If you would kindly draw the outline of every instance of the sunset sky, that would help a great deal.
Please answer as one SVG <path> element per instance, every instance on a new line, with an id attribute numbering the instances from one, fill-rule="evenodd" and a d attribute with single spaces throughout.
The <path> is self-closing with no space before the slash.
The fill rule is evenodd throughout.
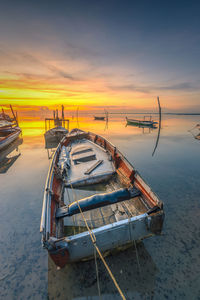
<path id="1" fill-rule="evenodd" d="M 78 106 L 82 109 L 102 109 L 106 106 L 109 111 L 150 111 L 156 110 L 156 96 L 160 96 L 163 109 L 167 112 L 200 112 L 200 1 L 144 1 L 92 0 L 38 1 L 9 0 L 0 2 L 0 105 L 12 104 L 25 110 L 37 110 L 37 105 L 40 110 L 50 109 L 63 103 L 67 109 L 73 110 Z"/>

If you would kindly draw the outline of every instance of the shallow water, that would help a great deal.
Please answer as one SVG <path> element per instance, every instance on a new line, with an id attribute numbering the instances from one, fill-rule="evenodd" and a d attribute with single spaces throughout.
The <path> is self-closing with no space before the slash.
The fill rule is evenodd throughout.
<path id="1" fill-rule="evenodd" d="M 163 202 L 166 216 L 162 235 L 147 239 L 137 246 L 137 253 L 134 246 L 128 250 L 106 258 L 107 263 L 110 267 L 127 299 L 200 299 L 200 279 L 199 275 L 200 259 L 199 245 L 200 241 L 200 186 L 199 182 L 200 174 L 200 141 L 195 139 L 188 130 L 195 126 L 199 121 L 200 116 L 163 116 L 162 128 L 158 146 L 152 158 L 152 154 L 158 133 L 157 129 L 144 129 L 126 125 L 124 116 L 116 116 L 112 115 L 107 125 L 102 121 L 93 121 L 92 116 L 79 118 L 79 124 L 74 120 L 70 120 L 70 129 L 78 126 L 82 129 L 93 131 L 104 136 L 121 150 L 157 194 Z M 0 188 L 1 192 L 0 201 L 0 299 L 98 299 L 98 293 L 95 266 L 94 261 L 86 262 L 70 265 L 58 272 L 53 264 L 48 258 L 47 252 L 42 249 L 39 230 L 43 191 L 49 164 L 48 154 L 45 145 L 43 136 L 44 130 L 44 122 L 21 122 L 23 133 L 23 142 L 12 147 L 13 152 L 0 154 Z M 100 284 L 102 299 L 120 299 L 120 298 L 102 263 L 98 261 Z M 138 265 L 137 254 L 139 259 Z"/>

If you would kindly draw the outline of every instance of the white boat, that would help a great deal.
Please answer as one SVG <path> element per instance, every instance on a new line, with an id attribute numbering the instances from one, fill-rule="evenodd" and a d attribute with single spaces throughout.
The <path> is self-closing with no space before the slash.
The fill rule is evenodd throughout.
<path id="1" fill-rule="evenodd" d="M 158 123 L 152 120 L 140 120 L 128 118 L 126 116 L 127 125 L 133 125 L 141 127 L 156 127 L 154 126 Z"/>
<path id="2" fill-rule="evenodd" d="M 94 254 L 94 240 L 100 251 L 104 254 L 130 246 L 135 241 L 139 241 L 150 236 L 161 233 L 164 217 L 163 204 L 139 174 L 120 152 L 109 142 L 104 138 L 93 133 L 74 129 L 62 139 L 55 152 L 51 162 L 46 182 L 44 194 L 40 230 L 42 233 L 42 239 L 43 247 L 47 249 L 55 264 L 60 267 L 64 267 L 68 263 L 92 258 Z"/>

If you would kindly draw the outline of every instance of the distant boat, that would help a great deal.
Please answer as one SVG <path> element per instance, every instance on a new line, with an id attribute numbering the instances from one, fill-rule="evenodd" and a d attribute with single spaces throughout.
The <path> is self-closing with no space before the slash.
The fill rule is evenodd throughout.
<path id="1" fill-rule="evenodd" d="M 45 148 L 49 149 L 49 144 L 53 143 L 55 146 L 56 142 L 58 144 L 63 137 L 65 135 L 68 133 L 69 125 L 69 119 L 65 119 L 64 114 L 64 106 L 62 105 L 61 119 L 58 115 L 58 110 L 53 111 L 53 118 L 45 118 L 45 135 L 44 133 L 45 141 Z M 54 127 L 52 128 L 50 128 L 50 124 L 52 120 L 54 123 Z M 65 124 L 67 123 L 68 129 L 65 128 Z"/>
<path id="2" fill-rule="evenodd" d="M 94 116 L 94 120 L 100 120 L 104 121 L 105 119 L 105 117 L 103 116 Z"/>
<path id="3" fill-rule="evenodd" d="M 143 126 L 144 127 L 156 127 L 154 126 L 158 123 L 153 121 L 154 120 L 140 120 L 128 118 L 126 116 L 127 125 Z"/>
<path id="4" fill-rule="evenodd" d="M 21 133 L 21 129 L 20 128 L 16 126 L 16 127 L 5 128 L 0 130 L 0 150 L 1 150 L 6 147 L 10 145 L 13 141 L 17 139 Z"/>
<path id="5" fill-rule="evenodd" d="M 65 136 L 68 132 L 69 131 L 65 128 L 61 126 L 59 126 L 52 128 L 45 132 L 44 137 L 45 135 L 45 140 L 50 141 L 50 140 L 55 141 L 59 141 L 63 138 L 64 134 Z"/>
<path id="6" fill-rule="evenodd" d="M 57 266 L 63 267 L 68 263 L 92 258 L 94 254 L 93 238 L 96 246 L 104 254 L 123 247 L 132 245 L 133 241 L 139 241 L 152 235 L 161 233 L 164 217 L 163 204 L 144 181 L 140 175 L 119 151 L 109 142 L 105 138 L 90 132 L 85 132 L 78 129 L 73 129 L 61 142 L 53 155 L 47 178 L 44 193 L 40 230 L 42 234 L 43 247 L 47 249 L 51 258 Z"/>

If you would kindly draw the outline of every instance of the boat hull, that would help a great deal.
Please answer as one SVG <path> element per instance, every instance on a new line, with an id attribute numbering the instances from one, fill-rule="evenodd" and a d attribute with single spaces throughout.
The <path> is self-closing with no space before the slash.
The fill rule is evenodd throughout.
<path id="1" fill-rule="evenodd" d="M 163 213 L 161 212 L 154 217 L 145 214 L 111 224 L 95 229 L 90 232 L 96 236 L 96 244 L 103 254 L 105 255 L 115 250 L 119 250 L 127 247 L 133 245 L 133 241 L 140 241 L 153 235 L 161 233 L 164 217 Z M 91 240 L 90 234 L 88 232 L 84 232 L 73 236 L 68 237 L 60 242 L 60 246 L 65 250 L 61 251 L 59 248 L 59 242 L 57 243 L 58 251 L 53 254 L 50 251 L 50 255 L 56 264 L 58 264 L 58 256 L 59 258 L 59 266 L 62 267 L 67 263 L 78 262 L 76 261 L 87 260 L 93 258 L 94 254 L 94 246 Z"/>
<path id="2" fill-rule="evenodd" d="M 102 117 L 94 116 L 94 120 L 99 120 L 104 121 L 105 119 L 105 117 Z"/>
<path id="3" fill-rule="evenodd" d="M 132 125 L 146 127 L 154 127 L 156 123 L 157 122 L 150 121 L 146 121 L 130 119 L 126 118 L 127 124 L 128 125 Z"/>
<path id="4" fill-rule="evenodd" d="M 17 139 L 21 133 L 21 129 L 19 128 L 15 130 L 13 129 L 12 128 L 13 132 L 12 132 L 7 136 L 6 136 L 1 140 L 0 141 L 0 150 L 1 150 L 10 145 L 13 141 Z"/>

